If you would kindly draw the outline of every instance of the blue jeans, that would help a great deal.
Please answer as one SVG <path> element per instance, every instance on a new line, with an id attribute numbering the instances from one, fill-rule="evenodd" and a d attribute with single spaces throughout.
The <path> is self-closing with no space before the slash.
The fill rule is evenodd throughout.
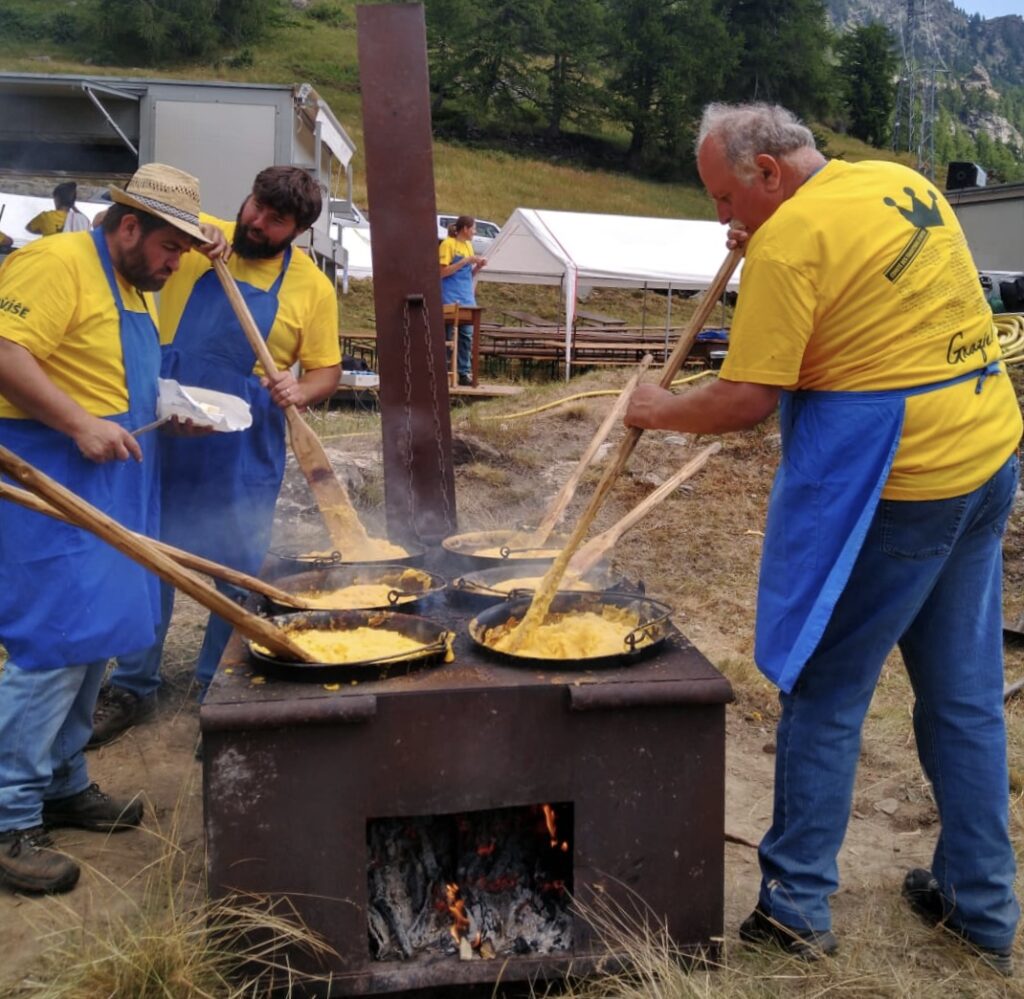
<path id="1" fill-rule="evenodd" d="M 102 661 L 50 670 L 24 670 L 9 660 L 0 675 L 0 832 L 37 826 L 42 822 L 42 801 L 77 794 L 89 786 L 84 748 L 91 735 L 93 712 L 107 662 Z"/>
<path id="2" fill-rule="evenodd" d="M 164 646 L 174 606 L 174 587 L 161 582 L 161 622 L 154 645 L 139 653 L 119 657 L 110 680 L 111 685 L 128 691 L 141 698 L 155 694 L 161 684 L 160 669 Z M 215 672 L 232 630 L 232 625 L 212 612 L 209 617 L 202 644 L 196 664 L 196 679 L 199 686 L 199 699 L 202 700 Z M 226 583 L 214 580 L 218 590 L 233 599 L 244 596 L 245 591 Z"/>
<path id="3" fill-rule="evenodd" d="M 819 645 L 789 695 L 780 694 L 782 712 L 778 726 L 773 824 L 759 847 L 762 881 L 758 906 L 785 925 L 824 931 L 831 927 L 829 897 L 839 885 L 836 859 L 849 819 L 863 722 L 886 655 L 898 644 L 916 697 L 913 719 L 919 758 L 933 789 L 941 824 L 931 868 L 946 898 L 956 905 L 949 921 L 982 947 L 1001 948 L 1012 943 L 1020 911 L 1014 894 L 1015 858 L 1009 836 L 1007 760 L 1003 702 L 1001 537 L 1018 487 L 1018 463 L 1015 455 L 986 483 L 970 494 L 940 501 L 881 501 L 849 580 Z"/>
<path id="4" fill-rule="evenodd" d="M 472 377 L 472 356 L 473 328 L 472 324 L 461 324 L 458 328 L 457 357 L 457 374 Z M 451 324 L 446 324 L 446 338 L 451 339 Z M 447 361 L 450 366 L 450 353 Z"/>

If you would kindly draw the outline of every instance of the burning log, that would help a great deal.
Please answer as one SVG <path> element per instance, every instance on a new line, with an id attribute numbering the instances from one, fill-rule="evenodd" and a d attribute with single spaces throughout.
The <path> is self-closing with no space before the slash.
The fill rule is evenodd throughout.
<path id="1" fill-rule="evenodd" d="M 409 960 L 425 954 L 459 956 L 461 960 L 486 959 L 516 954 L 540 955 L 572 949 L 572 918 L 569 912 L 572 866 L 569 841 L 557 835 L 558 821 L 571 828 L 571 807 L 551 805 L 501 809 L 458 815 L 372 820 L 368 826 L 370 862 L 368 932 L 371 953 L 376 960 Z M 555 832 L 552 841 L 548 821 Z"/>

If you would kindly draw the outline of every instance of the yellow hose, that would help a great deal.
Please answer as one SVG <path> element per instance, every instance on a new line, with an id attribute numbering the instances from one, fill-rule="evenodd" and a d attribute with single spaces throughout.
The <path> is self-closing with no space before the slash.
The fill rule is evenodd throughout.
<path id="1" fill-rule="evenodd" d="M 487 415 L 478 417 L 482 420 L 514 420 L 556 408 L 577 400 L 605 396 L 617 396 L 621 393 L 621 389 L 609 389 L 605 390 L 596 390 L 574 394 L 563 398 L 528 410 L 510 414 Z M 673 387 L 697 380 L 714 373 L 706 370 L 699 373 L 674 380 L 671 384 Z"/>
<path id="2" fill-rule="evenodd" d="M 1024 314 L 1018 313 L 1008 313 L 993 316 L 993 320 L 996 328 L 1004 362 L 1008 364 L 1018 364 L 1024 362 Z"/>

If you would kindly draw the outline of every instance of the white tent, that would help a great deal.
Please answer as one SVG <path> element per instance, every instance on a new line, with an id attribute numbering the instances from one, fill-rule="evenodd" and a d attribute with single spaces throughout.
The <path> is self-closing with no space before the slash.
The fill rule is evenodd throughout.
<path id="1" fill-rule="evenodd" d="M 578 213 L 519 208 L 515 210 L 487 253 L 488 265 L 479 272 L 478 279 L 497 282 L 562 285 L 566 308 L 566 356 L 568 362 L 578 290 L 586 286 L 669 289 L 675 291 L 704 289 L 710 285 L 726 255 L 726 228 L 717 222 Z M 739 268 L 727 286 L 734 291 L 739 285 Z"/>
<path id="2" fill-rule="evenodd" d="M 54 209 L 53 197 L 41 197 L 0 192 L 0 206 L 3 210 L 0 216 L 0 229 L 12 238 L 15 248 L 23 246 L 40 237 L 27 231 L 24 225 L 41 212 Z M 75 206 L 91 220 L 98 212 L 110 207 L 110 203 L 77 201 Z"/>

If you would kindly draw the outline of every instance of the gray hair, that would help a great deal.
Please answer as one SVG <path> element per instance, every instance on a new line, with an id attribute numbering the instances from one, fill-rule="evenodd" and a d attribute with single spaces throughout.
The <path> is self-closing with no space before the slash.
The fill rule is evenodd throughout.
<path id="1" fill-rule="evenodd" d="M 711 103 L 704 110 L 696 143 L 697 151 L 708 136 L 713 135 L 720 141 L 727 161 L 741 180 L 748 180 L 756 173 L 755 157 L 763 153 L 780 159 L 803 148 L 815 149 L 815 142 L 812 133 L 794 114 L 781 106 L 762 103 L 735 104 Z"/>

